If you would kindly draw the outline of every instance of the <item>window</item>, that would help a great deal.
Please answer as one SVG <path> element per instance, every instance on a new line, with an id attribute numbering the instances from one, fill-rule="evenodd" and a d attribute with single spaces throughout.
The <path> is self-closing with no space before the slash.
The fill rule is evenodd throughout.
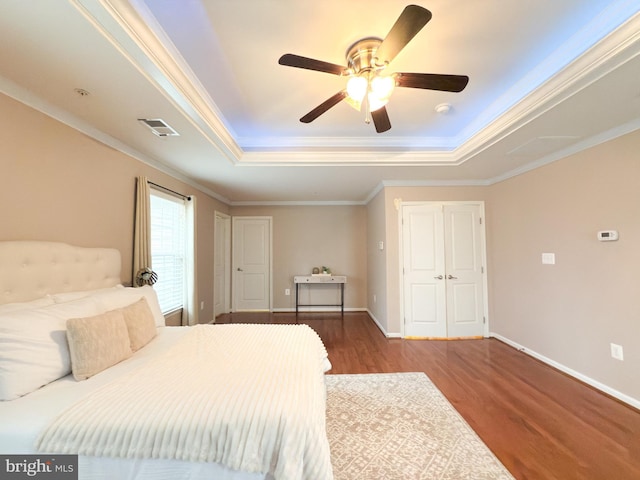
<path id="1" fill-rule="evenodd" d="M 181 309 L 185 306 L 187 287 L 187 238 L 187 213 L 186 200 L 151 188 L 150 202 L 151 222 L 151 246 L 152 268 L 158 275 L 158 281 L 154 286 L 162 312 L 166 314 Z"/>

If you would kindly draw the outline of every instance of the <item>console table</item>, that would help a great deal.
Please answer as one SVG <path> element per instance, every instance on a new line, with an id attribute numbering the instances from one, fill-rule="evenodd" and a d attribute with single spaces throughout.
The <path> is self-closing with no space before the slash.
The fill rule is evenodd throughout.
<path id="1" fill-rule="evenodd" d="M 294 276 L 295 292 L 296 314 L 298 313 L 299 307 L 299 288 L 300 284 L 307 284 L 311 285 L 324 284 L 336 284 L 340 286 L 340 292 L 341 304 L 313 304 L 301 305 L 304 306 L 309 306 L 313 307 L 324 306 L 341 306 L 341 312 L 344 313 L 344 287 L 347 281 L 347 276 L 331 275 L 301 275 L 299 276 Z"/>

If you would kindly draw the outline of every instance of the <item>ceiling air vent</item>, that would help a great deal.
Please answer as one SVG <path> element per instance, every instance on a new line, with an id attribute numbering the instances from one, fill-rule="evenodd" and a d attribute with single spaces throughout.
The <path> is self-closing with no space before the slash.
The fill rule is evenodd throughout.
<path id="1" fill-rule="evenodd" d="M 162 137 L 175 136 L 179 136 L 179 133 L 176 131 L 165 122 L 161 119 L 138 119 L 138 121 L 145 125 L 156 135 Z"/>

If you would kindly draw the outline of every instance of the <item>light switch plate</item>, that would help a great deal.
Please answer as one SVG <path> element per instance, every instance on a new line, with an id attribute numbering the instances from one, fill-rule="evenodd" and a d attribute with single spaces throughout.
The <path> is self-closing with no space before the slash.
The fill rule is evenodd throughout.
<path id="1" fill-rule="evenodd" d="M 555 254 L 553 253 L 542 253 L 542 264 L 545 264 L 552 265 L 556 263 L 555 258 Z"/>
<path id="2" fill-rule="evenodd" d="M 617 344 L 612 343 L 610 344 L 611 350 L 611 354 L 612 358 L 622 361 L 624 361 L 623 347 L 621 345 L 617 345 Z"/>

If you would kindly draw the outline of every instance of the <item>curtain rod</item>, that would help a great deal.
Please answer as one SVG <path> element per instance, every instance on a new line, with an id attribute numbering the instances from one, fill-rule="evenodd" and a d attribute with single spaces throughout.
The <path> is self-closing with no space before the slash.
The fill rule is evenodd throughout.
<path id="1" fill-rule="evenodd" d="M 189 201 L 191 200 L 191 197 L 180 193 L 163 186 L 150 181 L 148 181 L 148 184 L 172 194 Z"/>

